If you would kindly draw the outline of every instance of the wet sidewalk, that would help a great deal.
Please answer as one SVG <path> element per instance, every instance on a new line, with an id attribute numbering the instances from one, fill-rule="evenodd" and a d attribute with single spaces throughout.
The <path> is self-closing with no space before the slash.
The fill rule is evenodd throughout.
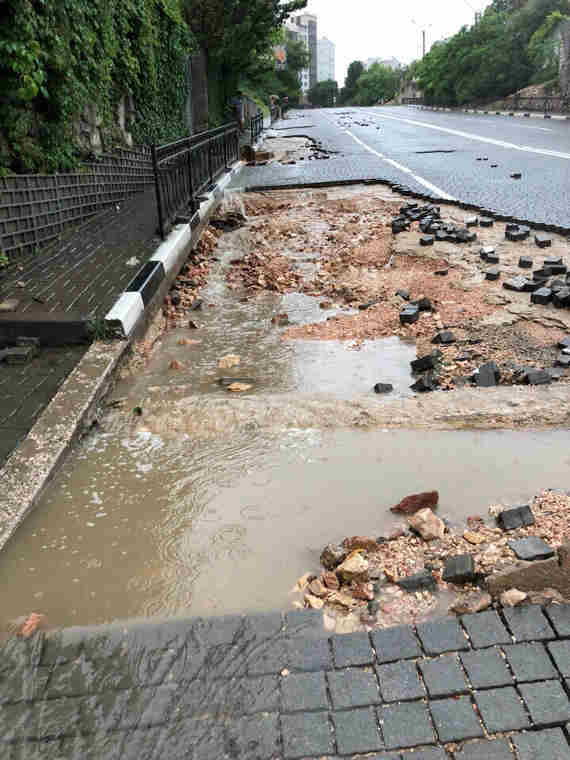
<path id="1" fill-rule="evenodd" d="M 113 758 L 219 760 L 280 760 L 369 757 L 374 760 L 568 760 L 570 721 L 570 605 L 509 608 L 375 632 L 331 636 L 324 630 L 321 612 L 305 611 L 243 617 L 228 617 L 68 629 L 46 636 L 37 633 L 29 640 L 12 638 L 0 648 L 0 756 L 11 759 L 106 760 Z"/>

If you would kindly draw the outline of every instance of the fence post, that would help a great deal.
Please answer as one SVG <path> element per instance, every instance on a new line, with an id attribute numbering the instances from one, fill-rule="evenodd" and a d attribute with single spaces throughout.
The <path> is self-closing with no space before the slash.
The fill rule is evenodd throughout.
<path id="1" fill-rule="evenodd" d="M 163 240 L 165 239 L 165 229 L 163 216 L 162 197 L 159 179 L 159 173 L 156 151 L 156 146 L 154 143 L 151 147 L 152 160 L 155 179 L 155 188 L 157 201 L 158 219 L 159 229 L 160 235 Z"/>
<path id="2" fill-rule="evenodd" d="M 192 172 L 192 149 L 191 140 L 192 139 L 188 138 L 188 167 L 189 183 L 190 201 L 190 205 L 191 213 L 194 214 L 196 207 L 196 203 L 194 195 L 194 186 Z"/>
<path id="3" fill-rule="evenodd" d="M 213 180 L 212 157 L 212 141 L 211 136 L 208 140 L 208 166 L 210 181 L 210 188 L 213 184 Z"/>

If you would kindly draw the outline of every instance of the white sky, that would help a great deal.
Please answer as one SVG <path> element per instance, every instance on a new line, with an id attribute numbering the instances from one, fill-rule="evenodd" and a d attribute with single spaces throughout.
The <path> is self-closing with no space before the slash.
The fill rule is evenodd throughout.
<path id="1" fill-rule="evenodd" d="M 475 12 L 489 4 L 490 0 L 410 0 L 309 0 L 306 11 L 318 15 L 318 37 L 327 36 L 336 46 L 336 76 L 339 86 L 343 86 L 348 65 L 354 60 L 365 60 L 370 57 L 396 58 L 404 64 L 421 57 L 421 28 L 427 29 L 427 49 L 435 41 L 454 34 L 461 26 L 473 24 Z"/>

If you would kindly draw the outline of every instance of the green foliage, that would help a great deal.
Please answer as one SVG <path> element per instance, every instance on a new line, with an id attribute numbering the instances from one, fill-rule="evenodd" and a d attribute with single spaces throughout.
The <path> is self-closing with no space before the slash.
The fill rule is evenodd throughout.
<path id="1" fill-rule="evenodd" d="M 528 47 L 528 53 L 536 72 L 533 77 L 533 83 L 550 81 L 558 75 L 560 62 L 560 42 L 555 37 L 555 32 L 562 22 L 567 21 L 569 17 L 564 15 L 559 11 L 554 11 L 548 15 L 543 23 L 531 37 Z"/>
<path id="2" fill-rule="evenodd" d="M 539 30 L 551 14 L 568 10 L 568 0 L 495 0 L 488 7 L 478 23 L 471 27 L 464 27 L 450 39 L 435 44 L 418 66 L 417 76 L 427 102 L 442 105 L 458 105 L 475 100 L 497 98 L 511 94 L 528 85 L 544 64 L 538 51 L 540 43 L 532 44 L 533 35 Z"/>
<path id="3" fill-rule="evenodd" d="M 363 106 L 368 106 L 373 105 L 379 102 L 385 102 L 393 99 L 398 89 L 400 78 L 399 73 L 381 64 L 377 63 L 371 66 L 370 69 L 361 74 L 356 85 L 356 91 L 354 99 L 355 104 Z"/>
<path id="4" fill-rule="evenodd" d="M 361 61 L 353 61 L 348 68 L 344 86 L 340 91 L 339 100 L 339 104 L 350 104 L 355 97 L 357 84 L 359 78 L 365 70 L 364 65 Z"/>
<path id="5" fill-rule="evenodd" d="M 337 100 L 339 91 L 337 82 L 333 80 L 326 80 L 315 84 L 309 91 L 308 98 L 313 106 L 330 107 L 334 106 Z"/>
<path id="6" fill-rule="evenodd" d="M 73 138 L 73 124 L 88 106 L 98 115 L 107 148 L 116 140 L 117 106 L 122 94 L 132 94 L 138 113 L 130 127 L 138 143 L 178 136 L 184 131 L 184 77 L 187 58 L 196 48 L 193 37 L 183 19 L 178 0 L 127 0 L 119 3 L 108 0 L 5 0 L 0 7 L 0 165 L 16 171 L 53 171 L 69 169 L 77 163 L 78 157 Z"/>
<path id="7" fill-rule="evenodd" d="M 7 267 L 9 264 L 9 258 L 7 254 L 2 250 L 0 250 L 0 269 Z"/>

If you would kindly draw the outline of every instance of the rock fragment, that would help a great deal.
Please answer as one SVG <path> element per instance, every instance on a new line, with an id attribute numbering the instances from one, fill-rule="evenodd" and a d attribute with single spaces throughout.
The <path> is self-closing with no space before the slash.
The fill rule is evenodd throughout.
<path id="1" fill-rule="evenodd" d="M 425 541 L 429 541 L 443 538 L 445 531 L 445 525 L 441 519 L 434 514 L 432 510 L 427 508 L 419 511 L 408 518 L 408 522 L 411 528 L 422 537 Z"/>

